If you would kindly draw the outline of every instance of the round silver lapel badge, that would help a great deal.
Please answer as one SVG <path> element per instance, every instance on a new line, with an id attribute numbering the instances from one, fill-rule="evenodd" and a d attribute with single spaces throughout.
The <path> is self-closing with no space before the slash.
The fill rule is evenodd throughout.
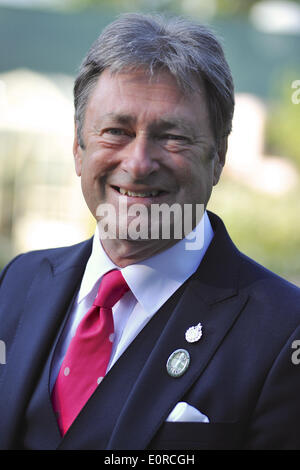
<path id="1" fill-rule="evenodd" d="M 185 373 L 189 366 L 190 362 L 190 356 L 188 352 L 184 349 L 178 349 L 173 352 L 169 357 L 166 366 L 168 374 L 173 377 L 179 377 L 183 375 Z"/>

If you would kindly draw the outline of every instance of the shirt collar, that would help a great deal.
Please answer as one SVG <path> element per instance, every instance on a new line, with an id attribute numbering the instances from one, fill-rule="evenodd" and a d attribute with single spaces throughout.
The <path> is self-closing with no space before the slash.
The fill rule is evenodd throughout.
<path id="1" fill-rule="evenodd" d="M 168 249 L 145 260 L 121 269 L 122 274 L 136 299 L 142 306 L 147 314 L 151 315 L 161 307 L 165 302 L 197 269 L 213 237 L 213 231 L 206 211 L 201 220 L 192 233 L 195 238 L 184 238 Z M 98 229 L 96 227 L 91 255 L 88 261 L 81 285 L 78 297 L 78 302 L 81 302 L 91 291 L 100 280 L 104 274 L 113 269 L 120 269 L 110 259 L 105 252 L 99 239 Z M 197 248 L 195 242 L 197 240 L 201 242 Z"/>

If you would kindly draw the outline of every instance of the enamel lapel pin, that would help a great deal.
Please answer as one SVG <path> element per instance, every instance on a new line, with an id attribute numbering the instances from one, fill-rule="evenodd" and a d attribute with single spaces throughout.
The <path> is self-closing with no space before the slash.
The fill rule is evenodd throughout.
<path id="1" fill-rule="evenodd" d="M 187 342 L 192 343 L 199 341 L 202 336 L 202 325 L 203 324 L 199 323 L 195 326 L 191 326 L 193 327 L 188 328 L 185 334 L 185 338 Z"/>

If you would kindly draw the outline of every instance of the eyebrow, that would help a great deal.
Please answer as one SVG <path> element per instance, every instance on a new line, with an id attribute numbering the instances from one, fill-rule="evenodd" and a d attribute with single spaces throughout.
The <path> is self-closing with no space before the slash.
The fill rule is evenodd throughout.
<path id="1" fill-rule="evenodd" d="M 155 128 L 159 128 L 160 130 L 164 131 L 172 129 L 177 129 L 191 136 L 195 136 L 195 132 L 193 124 L 191 121 L 181 118 L 176 118 L 166 116 L 168 117 L 165 117 L 161 118 L 154 123 Z"/>
<path id="2" fill-rule="evenodd" d="M 136 118 L 131 115 L 116 113 L 111 112 L 106 114 L 101 117 L 101 124 L 107 120 L 111 120 L 117 123 L 125 125 L 128 124 L 133 124 L 136 122 Z"/>

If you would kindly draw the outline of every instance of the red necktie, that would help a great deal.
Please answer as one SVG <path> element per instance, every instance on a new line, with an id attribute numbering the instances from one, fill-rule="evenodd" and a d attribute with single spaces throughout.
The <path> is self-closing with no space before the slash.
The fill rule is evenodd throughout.
<path id="1" fill-rule="evenodd" d="M 71 341 L 61 367 L 52 392 L 52 404 L 57 416 L 59 427 L 63 436 L 104 377 L 110 359 L 114 334 L 114 328 L 112 308 L 129 289 L 120 271 L 114 270 L 104 275 L 93 305 L 78 325 L 75 335 Z"/>

